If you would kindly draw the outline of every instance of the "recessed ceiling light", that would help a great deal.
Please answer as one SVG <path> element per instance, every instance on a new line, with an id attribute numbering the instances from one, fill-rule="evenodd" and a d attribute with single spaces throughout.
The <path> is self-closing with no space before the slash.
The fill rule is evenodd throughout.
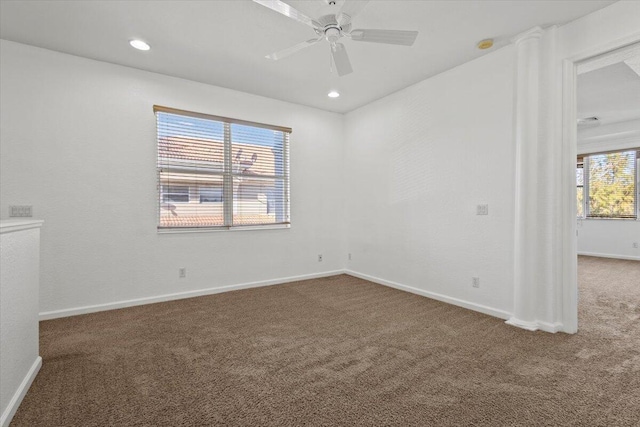
<path id="1" fill-rule="evenodd" d="M 331 91 L 326 95 L 331 98 L 336 98 L 340 96 L 340 94 L 336 91 Z"/>
<path id="2" fill-rule="evenodd" d="M 146 51 L 150 50 L 150 45 L 143 41 L 141 40 L 135 39 L 129 41 L 129 44 L 136 49 L 144 51 Z"/>
<path id="3" fill-rule="evenodd" d="M 493 39 L 485 39 L 478 42 L 477 47 L 479 49 L 483 50 L 488 49 L 492 47 L 494 43 Z"/>

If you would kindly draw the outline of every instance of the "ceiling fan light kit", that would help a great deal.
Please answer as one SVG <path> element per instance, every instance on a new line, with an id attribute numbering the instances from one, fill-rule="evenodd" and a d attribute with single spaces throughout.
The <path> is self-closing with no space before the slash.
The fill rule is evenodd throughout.
<path id="1" fill-rule="evenodd" d="M 418 35 L 418 31 L 408 31 L 373 29 L 357 29 L 351 30 L 351 21 L 369 1 L 360 1 L 346 0 L 339 11 L 335 1 L 324 2 L 330 7 L 336 9 L 334 13 L 324 15 L 315 20 L 308 17 L 281 0 L 252 0 L 255 2 L 272 10 L 313 28 L 317 37 L 268 55 L 265 57 L 272 60 L 279 60 L 317 43 L 323 40 L 327 41 L 330 47 L 331 57 L 338 75 L 342 76 L 352 73 L 353 69 L 344 44 L 339 41 L 343 38 L 365 42 L 409 46 L 413 45 Z"/>

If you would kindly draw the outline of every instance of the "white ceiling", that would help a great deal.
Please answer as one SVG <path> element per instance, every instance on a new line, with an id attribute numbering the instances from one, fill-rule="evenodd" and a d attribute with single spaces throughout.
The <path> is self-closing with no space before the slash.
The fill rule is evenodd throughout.
<path id="1" fill-rule="evenodd" d="M 597 117 L 602 125 L 640 119 L 640 77 L 626 62 L 619 62 L 579 75 L 577 84 L 578 112 L 578 118 Z"/>
<path id="2" fill-rule="evenodd" d="M 314 37 L 312 29 L 250 1 L 26 1 L 0 0 L 0 38 L 141 69 L 179 77 L 337 112 L 346 112 L 484 54 L 475 48 L 477 41 L 490 37 L 497 38 L 496 48 L 508 43 L 509 38 L 536 25 L 544 26 L 568 22 L 610 4 L 613 0 L 489 1 L 371 1 L 354 20 L 354 28 L 370 28 L 416 30 L 420 33 L 414 46 L 408 47 L 345 41 L 355 73 L 340 78 L 330 72 L 329 48 L 326 43 L 319 43 L 295 55 L 276 62 L 265 59 L 265 55 Z M 314 19 L 326 5 L 322 0 L 289 0 L 290 4 Z M 152 45 L 151 52 L 140 52 L 129 47 L 128 39 L 142 38 Z M 339 90 L 342 97 L 330 100 L 326 95 L 330 88 Z"/>
<path id="3" fill-rule="evenodd" d="M 637 147 L 640 134 L 640 67 L 635 66 L 640 63 L 640 56 L 635 56 L 578 75 L 577 86 L 577 105 L 579 118 L 598 117 L 597 125 L 586 125 L 578 126 L 578 149 L 584 148 L 592 151 L 596 151 L 626 147 Z M 640 45 L 629 50 L 636 52 L 640 51 Z M 607 54 L 604 59 L 605 63 L 610 59 Z"/>

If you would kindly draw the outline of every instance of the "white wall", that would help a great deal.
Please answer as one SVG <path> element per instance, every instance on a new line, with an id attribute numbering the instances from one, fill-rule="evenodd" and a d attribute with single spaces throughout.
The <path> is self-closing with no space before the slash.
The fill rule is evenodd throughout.
<path id="1" fill-rule="evenodd" d="M 640 260 L 640 249 L 633 247 L 633 242 L 640 246 L 640 221 L 634 220 L 616 220 L 594 219 L 586 219 L 584 220 L 578 220 L 578 253 L 584 255 Z"/>
<path id="2" fill-rule="evenodd" d="M 513 297 L 514 181 L 513 101 L 514 71 L 514 49 L 508 46 L 363 107 L 347 115 L 346 138 L 347 220 L 348 250 L 353 256 L 347 268 L 366 275 L 492 309 L 495 314 L 504 316 L 512 311 Z M 476 204 L 489 204 L 489 216 L 476 216 Z M 473 275 L 480 277 L 480 288 L 471 287 Z"/>
<path id="3" fill-rule="evenodd" d="M 591 128 L 581 129 L 578 130 L 578 141 L 577 150 L 578 154 L 585 154 L 608 151 L 638 148 L 640 145 L 640 119 L 626 121 L 608 124 Z"/>
<path id="4" fill-rule="evenodd" d="M 574 218 L 562 214 L 575 205 L 575 194 L 568 199 L 562 181 L 574 186 L 575 173 L 564 169 L 575 160 L 575 150 L 563 146 L 563 94 L 571 90 L 563 86 L 563 60 L 576 57 L 597 46 L 604 51 L 637 40 L 640 33 L 640 2 L 622 1 L 566 25 L 546 31 L 542 39 L 539 65 L 540 93 L 527 101 L 527 111 L 536 111 L 540 118 L 536 134 L 538 156 L 532 160 L 539 180 L 535 194 L 514 186 L 514 128 L 513 124 L 515 52 L 513 46 L 492 53 L 370 104 L 347 115 L 346 140 L 348 249 L 354 256 L 348 268 L 383 282 L 393 282 L 473 308 L 503 316 L 513 311 L 514 262 L 514 208 L 516 195 L 535 201 L 538 237 L 532 250 L 539 275 L 534 292 L 536 326 L 546 330 L 575 332 L 576 305 L 569 288 L 575 288 Z M 474 216 L 477 203 L 489 203 L 489 217 Z M 471 288 L 471 276 L 480 276 L 480 289 Z"/>
<path id="5" fill-rule="evenodd" d="M 640 260 L 640 249 L 632 245 L 640 246 L 640 220 L 583 219 L 577 221 L 578 233 L 577 246 L 578 254 Z M 591 153 L 600 151 L 617 150 L 640 147 L 640 139 L 637 135 L 640 131 L 640 120 L 633 120 L 605 125 L 578 132 L 578 154 Z"/>
<path id="6" fill-rule="evenodd" d="M 633 0 L 621 0 L 609 6 L 559 27 L 559 47 L 558 58 L 567 59 L 579 56 L 586 51 L 590 51 L 595 47 L 602 46 L 609 49 L 618 48 L 622 46 L 619 42 L 623 41 L 627 44 L 636 41 L 640 31 L 640 2 Z"/>
<path id="7" fill-rule="evenodd" d="M 12 220 L 14 221 L 0 221 L 0 394 L 0 427 L 8 426 L 14 414 L 41 366 L 42 361 L 39 355 L 38 293 L 39 283 L 39 240 L 41 221 Z"/>
<path id="8" fill-rule="evenodd" d="M 343 116 L 240 92 L 40 49 L 2 40 L 0 47 L 1 138 L 0 217 L 7 218 L 9 204 L 32 204 L 35 218 L 47 220 L 42 236 L 41 313 L 202 289 L 311 274 L 344 268 L 342 147 L 343 143 Z M 291 127 L 291 162 L 292 228 L 287 230 L 234 231 L 184 234 L 160 234 L 156 233 L 156 153 L 154 104 Z M 178 279 L 178 267 L 187 267 L 187 279 Z M 316 260 L 319 253 L 325 255 L 322 264 Z"/>

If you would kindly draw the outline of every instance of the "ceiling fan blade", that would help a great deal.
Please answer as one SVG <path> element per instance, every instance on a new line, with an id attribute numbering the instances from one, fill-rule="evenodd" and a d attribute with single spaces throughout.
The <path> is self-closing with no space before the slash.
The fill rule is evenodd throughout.
<path id="1" fill-rule="evenodd" d="M 344 25 L 350 22 L 367 4 L 370 0 L 345 0 L 340 12 L 337 16 L 337 20 L 339 25 Z"/>
<path id="2" fill-rule="evenodd" d="M 291 55 L 291 54 L 295 53 L 316 43 L 323 39 L 322 37 L 315 39 L 311 39 L 282 50 L 276 52 L 265 56 L 267 58 L 276 61 Z"/>
<path id="3" fill-rule="evenodd" d="M 253 0 L 254 2 L 270 9 L 297 21 L 312 27 L 313 28 L 320 27 L 320 25 L 315 21 L 303 14 L 301 12 L 284 2 L 279 0 Z"/>
<path id="4" fill-rule="evenodd" d="M 343 76 L 352 73 L 353 71 L 348 55 L 345 48 L 343 44 L 339 43 L 335 43 L 335 45 L 331 46 L 331 50 L 332 56 L 337 72 L 339 76 Z"/>
<path id="5" fill-rule="evenodd" d="M 415 41 L 419 31 L 386 30 L 372 29 L 356 29 L 351 31 L 350 36 L 352 40 L 359 41 L 390 44 L 411 46 Z"/>

